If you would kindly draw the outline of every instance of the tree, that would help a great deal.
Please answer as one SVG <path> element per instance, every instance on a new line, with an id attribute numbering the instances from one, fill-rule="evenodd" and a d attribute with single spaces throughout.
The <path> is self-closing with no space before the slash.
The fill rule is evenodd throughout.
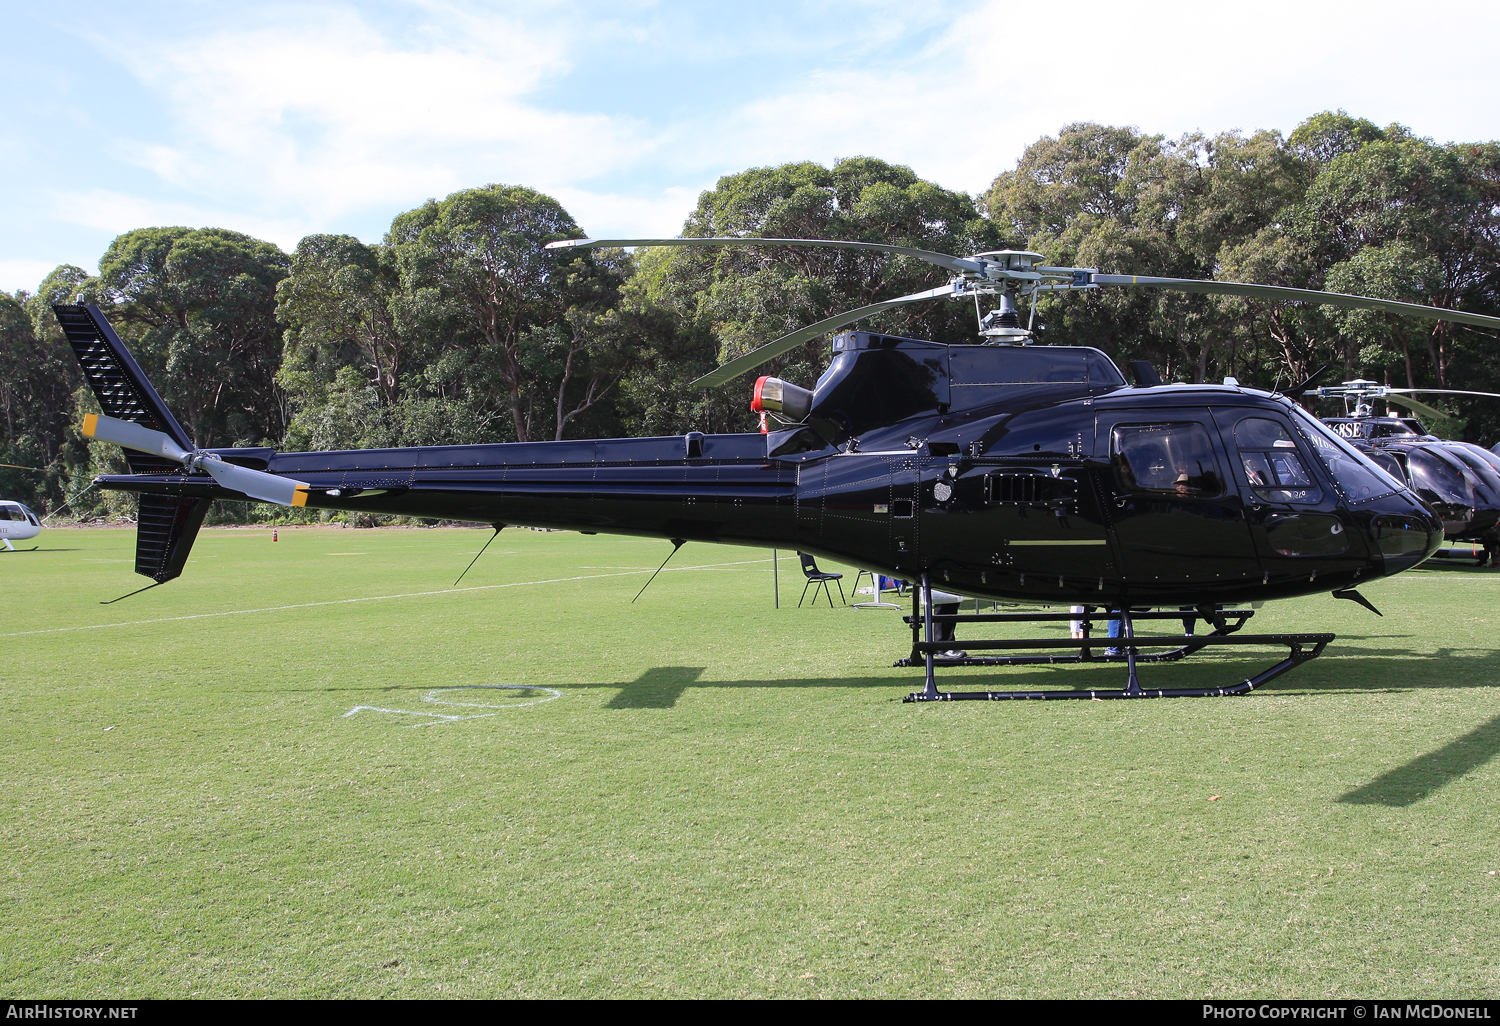
<path id="1" fill-rule="evenodd" d="M 846 250 L 753 246 L 708 250 L 653 251 L 643 257 L 622 303 L 641 324 L 665 317 L 674 327 L 661 334 L 662 354 L 631 376 L 624 387 L 635 401 L 625 415 L 643 419 L 657 430 L 734 430 L 751 424 L 742 392 L 702 394 L 684 388 L 693 377 L 805 325 L 840 311 L 937 286 L 944 280 L 941 271 L 919 260 Z M 831 168 L 809 162 L 754 169 L 721 178 L 714 189 L 703 193 L 684 226 L 684 236 L 793 237 L 893 243 L 958 254 L 998 248 L 999 236 L 979 214 L 971 198 L 920 179 L 910 170 L 866 156 L 840 160 Z M 974 338 L 974 310 L 965 304 L 927 303 L 896 309 L 869 319 L 869 328 L 948 341 Z M 765 371 L 811 382 L 822 361 L 826 343 L 814 342 L 769 364 Z"/>
<path id="2" fill-rule="evenodd" d="M 247 445 L 266 440 L 277 442 L 285 432 L 287 411 L 275 378 L 281 355 L 281 331 L 276 319 L 276 286 L 289 270 L 290 260 L 274 245 L 225 229 L 172 227 L 133 230 L 115 238 L 101 260 L 99 280 L 93 289 L 121 332 L 134 342 L 137 357 L 196 444 L 202 446 Z"/>
<path id="3" fill-rule="evenodd" d="M 998 176 L 985 197 L 985 208 L 1011 234 L 1055 263 L 1184 278 L 1221 278 L 1237 251 L 1274 224 L 1307 187 L 1305 163 L 1276 132 L 1189 134 L 1172 142 L 1134 130 L 1079 122 L 1029 147 L 1014 170 Z M 1063 295 L 1044 298 L 1038 304 L 1050 341 L 1101 346 L 1121 358 L 1147 358 L 1168 374 L 1207 381 L 1211 368 L 1240 374 L 1244 351 L 1270 309 L 1263 305 L 1162 291 L 1104 289 L 1084 297 Z"/>
<path id="4" fill-rule="evenodd" d="M 80 268 L 64 265 L 51 272 L 34 295 L 19 291 L 14 297 L 0 292 L 0 462 L 36 468 L 33 472 L 0 467 L 0 494 L 27 501 L 41 509 L 59 504 L 74 480 L 88 477 L 88 451 L 77 432 L 76 395 L 82 387 L 82 375 L 51 310 L 51 303 L 73 302 L 87 275 Z"/>
<path id="5" fill-rule="evenodd" d="M 602 349 L 596 342 L 589 311 L 601 312 L 611 305 L 622 276 L 621 266 L 596 257 L 545 250 L 546 242 L 579 237 L 583 232 L 555 199 L 520 186 L 492 185 L 459 192 L 397 216 L 386 238 L 400 276 L 400 293 L 394 305 L 399 330 L 416 340 L 424 362 L 424 384 L 435 396 L 464 399 L 475 411 L 498 406 L 509 413 L 509 437 L 523 441 L 560 434 L 607 392 L 612 371 L 601 370 Z"/>
<path id="6" fill-rule="evenodd" d="M 1494 143 L 1437 145 L 1394 126 L 1380 138 L 1331 159 L 1309 188 L 1295 228 L 1298 239 L 1326 267 L 1329 288 L 1483 313 L 1495 310 L 1500 296 L 1500 146 Z M 1437 387 L 1449 387 L 1450 368 L 1462 351 L 1459 338 L 1491 340 L 1486 336 L 1445 321 L 1424 322 L 1360 314 L 1344 317 L 1345 331 L 1375 345 L 1372 354 L 1400 348 L 1409 386 L 1418 380 L 1409 355 L 1413 341 L 1425 347 L 1432 378 Z"/>

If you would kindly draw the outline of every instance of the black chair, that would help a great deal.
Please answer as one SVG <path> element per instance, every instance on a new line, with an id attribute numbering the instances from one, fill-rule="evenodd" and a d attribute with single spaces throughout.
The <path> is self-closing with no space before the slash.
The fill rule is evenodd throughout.
<path id="1" fill-rule="evenodd" d="M 822 572 L 817 568 L 814 557 L 810 554 L 798 552 L 803 572 L 807 580 L 798 606 L 801 607 L 809 587 L 813 588 L 815 606 L 816 602 L 817 587 L 821 585 L 831 607 L 831 595 L 827 586 L 829 581 L 839 582 L 842 603 L 847 604 L 841 585 L 842 574 Z"/>

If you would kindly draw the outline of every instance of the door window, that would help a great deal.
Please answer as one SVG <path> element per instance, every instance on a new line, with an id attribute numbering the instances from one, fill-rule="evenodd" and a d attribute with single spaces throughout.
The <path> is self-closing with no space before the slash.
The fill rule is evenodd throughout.
<path id="1" fill-rule="evenodd" d="M 1113 459 L 1120 483 L 1129 490 L 1169 494 L 1183 497 L 1212 498 L 1222 494 L 1223 486 L 1207 431 L 1198 423 L 1174 423 L 1115 427 L 1113 434 Z"/>
<path id="2" fill-rule="evenodd" d="M 1294 440 L 1282 424 L 1269 418 L 1247 417 L 1239 422 L 1234 429 L 1235 442 L 1240 454 L 1241 472 L 1257 498 L 1270 502 L 1318 502 L 1321 498 L 1321 489 L 1310 474 Z"/>

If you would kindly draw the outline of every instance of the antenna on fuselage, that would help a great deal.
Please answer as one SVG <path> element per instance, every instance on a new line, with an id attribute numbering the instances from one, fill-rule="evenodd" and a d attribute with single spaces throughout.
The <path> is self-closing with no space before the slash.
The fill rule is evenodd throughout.
<path id="1" fill-rule="evenodd" d="M 632 600 L 632 605 L 639 598 L 664 568 L 666 564 L 681 546 L 685 544 L 685 539 L 678 538 L 671 539 L 674 546 L 672 550 L 642 588 Z"/>
<path id="2" fill-rule="evenodd" d="M 491 538 L 487 540 L 471 562 L 460 575 L 455 582 L 454 587 L 458 585 L 462 579 L 482 555 L 497 536 L 506 525 L 502 523 L 496 523 L 492 525 L 493 531 Z"/>

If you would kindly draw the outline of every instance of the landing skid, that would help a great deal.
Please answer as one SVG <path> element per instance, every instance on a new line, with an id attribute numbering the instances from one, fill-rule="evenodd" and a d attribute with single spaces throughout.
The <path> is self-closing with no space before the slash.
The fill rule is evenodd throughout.
<path id="1" fill-rule="evenodd" d="M 1490 559 L 1490 552 L 1480 548 L 1476 551 L 1464 552 L 1460 549 L 1450 548 L 1444 548 L 1438 550 L 1428 561 L 1436 561 L 1469 562 L 1481 567 L 1486 566 Z"/>
<path id="2" fill-rule="evenodd" d="M 1297 666 L 1319 656 L 1336 635 L 1330 633 L 1241 635 L 1237 633 L 1254 614 L 1254 610 L 1219 610 L 1207 605 L 1190 612 L 1138 612 L 1106 610 L 1101 618 L 1097 607 L 1089 607 L 1085 613 L 965 614 L 934 614 L 929 577 L 923 575 L 919 588 L 914 590 L 913 614 L 906 619 L 913 631 L 911 656 L 896 662 L 896 666 L 925 666 L 925 689 L 906 696 L 905 702 L 971 700 L 1168 698 L 1173 697 L 1213 697 L 1247 693 Z M 1124 662 L 1128 668 L 1126 686 L 1121 689 L 1060 690 L 938 691 L 935 678 L 936 666 L 986 666 L 1091 663 Z M 1285 645 L 1289 656 L 1253 677 L 1227 687 L 1203 688 L 1143 689 L 1138 681 L 1137 663 L 1174 662 L 1210 646 Z M 1081 619 L 1084 637 L 934 641 L 936 624 L 1056 622 Z M 1206 635 L 1172 635 L 1137 638 L 1134 633 L 1135 620 L 1182 620 L 1186 615 L 1212 623 L 1214 630 Z M 1077 650 L 1076 654 L 940 657 L 940 653 L 961 648 L 965 651 L 1042 650 Z M 1091 617 L 1123 621 L 1123 638 L 1090 638 Z M 1166 652 L 1139 654 L 1141 647 L 1168 648 Z M 1104 648 L 1123 648 L 1125 655 L 1104 655 Z"/>

